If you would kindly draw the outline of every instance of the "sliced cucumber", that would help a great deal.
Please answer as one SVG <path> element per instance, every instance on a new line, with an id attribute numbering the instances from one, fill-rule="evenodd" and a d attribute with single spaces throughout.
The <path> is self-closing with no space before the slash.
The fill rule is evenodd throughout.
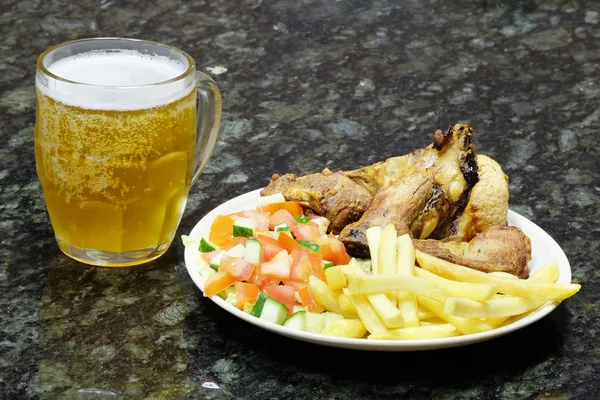
<path id="1" fill-rule="evenodd" d="M 325 260 L 324 261 L 323 259 L 322 264 L 323 269 L 326 269 L 335 266 L 335 264 L 333 262 Z"/>
<path id="2" fill-rule="evenodd" d="M 286 306 L 261 292 L 259 295 L 257 300 L 251 312 L 252 315 L 271 322 L 281 325 L 285 320 L 287 316 L 288 310 Z"/>
<path id="3" fill-rule="evenodd" d="M 246 241 L 246 245 L 245 250 L 244 259 L 247 263 L 258 265 L 260 261 L 261 250 L 262 246 L 260 241 L 256 239 L 252 238 L 248 238 Z"/>
<path id="4" fill-rule="evenodd" d="M 261 292 L 260 292 L 256 301 L 250 313 L 252 315 L 256 317 L 260 317 L 261 314 L 264 307 L 265 302 L 268 297 L 267 295 Z"/>
<path id="5" fill-rule="evenodd" d="M 216 246 L 207 240 L 203 238 L 202 237 L 199 246 L 199 251 L 203 253 L 208 252 L 214 251 L 216 250 Z"/>
<path id="6" fill-rule="evenodd" d="M 280 223 L 282 224 L 276 225 L 274 230 L 275 232 L 284 231 L 291 231 L 291 228 L 284 222 Z"/>
<path id="7" fill-rule="evenodd" d="M 314 252 L 318 252 L 321 250 L 321 246 L 313 242 L 305 240 L 297 240 L 298 243 L 302 246 Z"/>
<path id="8" fill-rule="evenodd" d="M 299 331 L 304 331 L 305 325 L 305 317 L 306 311 L 298 311 L 293 314 L 284 321 L 282 325 L 292 329 L 301 330 Z"/>
<path id="9" fill-rule="evenodd" d="M 246 253 L 246 249 L 243 244 L 239 243 L 227 251 L 227 255 L 231 257 L 242 258 L 244 258 Z"/>
<path id="10" fill-rule="evenodd" d="M 218 271 L 219 266 L 222 256 L 225 252 L 224 251 L 220 251 L 209 263 L 209 267 L 216 271 Z"/>
<path id="11" fill-rule="evenodd" d="M 270 204 L 278 203 L 282 203 L 286 201 L 284 196 L 280 193 L 277 193 L 272 195 L 259 197 L 257 203 L 258 206 L 264 206 Z"/>
<path id="12" fill-rule="evenodd" d="M 233 236 L 244 237 L 252 237 L 254 233 L 256 226 L 256 222 L 250 219 L 244 218 L 239 218 L 235 220 L 233 227 Z"/>
<path id="13" fill-rule="evenodd" d="M 319 333 L 324 329 L 326 317 L 322 314 L 314 313 L 310 312 L 306 312 L 305 317 L 305 325 L 304 330 L 308 332 Z"/>

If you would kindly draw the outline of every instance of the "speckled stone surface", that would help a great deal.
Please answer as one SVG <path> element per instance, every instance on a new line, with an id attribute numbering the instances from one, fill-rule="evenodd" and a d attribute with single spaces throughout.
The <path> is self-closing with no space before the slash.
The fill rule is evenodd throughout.
<path id="1" fill-rule="evenodd" d="M 592 1 L 363 1 L 305 0 L 127 1 L 4 0 L 0 5 L 0 339 L 0 399 L 526 399 L 600 399 L 600 238 L 599 217 L 600 179 L 600 7 Z M 186 272 L 180 239 L 160 259 L 144 267 L 116 270 L 84 266 L 63 256 L 55 244 L 33 158 L 33 128 L 35 113 L 34 75 L 36 58 L 45 48 L 66 40 L 94 36 L 120 36 L 150 39 L 181 47 L 196 59 L 200 69 L 212 75 L 223 92 L 224 110 L 220 140 L 199 181 L 193 187 L 178 235 L 187 234 L 207 212 L 225 200 L 265 185 L 273 172 L 311 173 L 323 168 L 350 169 L 426 146 L 434 130 L 462 121 L 474 126 L 477 151 L 497 159 L 510 177 L 511 208 L 533 220 L 555 238 L 570 259 L 574 280 L 582 284 L 582 291 L 564 303 L 549 316 L 527 328 L 496 340 L 461 348 L 417 353 L 374 353 L 334 349 L 294 341 L 261 330 L 233 317 L 203 297 Z"/>

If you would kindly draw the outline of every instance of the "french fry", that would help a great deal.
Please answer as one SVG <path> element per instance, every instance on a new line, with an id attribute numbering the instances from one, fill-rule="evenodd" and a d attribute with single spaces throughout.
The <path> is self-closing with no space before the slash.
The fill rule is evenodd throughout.
<path id="1" fill-rule="evenodd" d="M 490 330 L 494 328 L 493 326 L 479 318 L 463 318 L 450 315 L 444 312 L 444 304 L 423 296 L 417 296 L 418 304 L 432 312 L 441 319 L 455 326 L 458 331 L 463 334 L 468 334 L 481 332 Z"/>
<path id="2" fill-rule="evenodd" d="M 421 323 L 422 323 L 426 321 L 438 318 L 435 314 L 430 311 L 429 310 L 422 307 L 418 307 L 418 317 Z"/>
<path id="3" fill-rule="evenodd" d="M 403 318 L 401 312 L 389 298 L 389 297 L 382 293 L 375 294 L 372 294 L 365 296 L 377 314 L 388 328 L 394 328 L 402 326 L 403 322 Z M 357 264 L 355 259 L 352 259 L 348 267 L 354 267 L 354 271 L 350 272 L 346 277 L 359 276 L 365 276 L 366 274 L 364 270 Z"/>
<path id="4" fill-rule="evenodd" d="M 493 297 L 497 292 L 496 287 L 491 284 L 460 282 L 446 279 L 427 270 L 422 268 L 416 267 L 414 270 L 415 276 L 433 281 L 444 288 L 450 297 L 462 297 L 477 301 L 484 301 Z"/>
<path id="5" fill-rule="evenodd" d="M 368 228 L 365 233 L 366 234 L 368 246 L 370 251 L 372 266 L 372 270 L 373 274 L 378 274 L 378 253 L 380 238 L 382 233 L 382 229 L 377 226 L 373 226 L 375 227 Z"/>
<path id="6" fill-rule="evenodd" d="M 378 333 L 386 331 L 387 327 L 372 307 L 365 295 L 354 295 L 350 293 L 348 289 L 343 289 L 344 294 L 348 295 L 357 311 L 359 318 L 369 333 Z"/>
<path id="7" fill-rule="evenodd" d="M 378 256 L 378 261 L 377 274 L 394 274 L 397 272 L 396 261 L 396 243 L 397 237 L 394 225 L 390 223 L 383 230 L 380 239 L 377 252 Z M 397 303 L 397 298 L 396 293 L 385 293 L 395 307 Z"/>
<path id="8" fill-rule="evenodd" d="M 479 302 L 464 298 L 450 297 L 445 301 L 444 308 L 444 312 L 449 315 L 467 318 L 498 318 L 521 314 L 539 307 L 539 301 L 513 296 L 505 296 L 502 298 L 494 299 L 483 302 Z"/>
<path id="9" fill-rule="evenodd" d="M 560 274 L 558 264 L 555 262 L 551 262 L 546 264 L 535 273 L 531 275 L 528 279 L 532 281 L 540 282 L 555 283 L 558 279 Z"/>
<path id="10" fill-rule="evenodd" d="M 416 297 L 414 293 L 398 292 L 397 296 L 398 308 L 402 316 L 403 322 L 403 327 L 415 327 L 419 326 L 419 322 L 418 309 L 416 301 Z"/>
<path id="11" fill-rule="evenodd" d="M 447 292 L 436 283 L 424 278 L 409 276 L 402 276 L 395 274 L 388 274 L 384 275 L 363 275 L 365 276 L 356 275 L 348 278 L 348 288 L 351 294 L 375 294 L 384 292 L 397 291 L 410 292 L 426 296 L 443 303 L 448 296 Z"/>
<path id="12" fill-rule="evenodd" d="M 388 297 L 382 293 L 369 295 L 368 294 L 367 298 L 372 307 L 384 323 L 389 328 L 397 328 L 403 326 L 404 322 L 402 313 Z"/>
<path id="13" fill-rule="evenodd" d="M 535 299 L 545 301 L 561 301 L 574 295 L 580 290 L 581 286 L 578 284 L 564 284 L 539 282 L 522 279 L 517 280 L 498 277 L 473 269 L 448 262 L 417 250 L 416 257 L 419 264 L 423 268 L 438 275 L 446 277 L 450 279 L 474 283 L 486 283 L 496 285 L 498 292 L 521 297 Z"/>
<path id="14" fill-rule="evenodd" d="M 551 262 L 546 264 L 535 273 L 528 278 L 529 280 L 539 282 L 554 283 L 558 280 L 559 272 L 558 264 L 555 262 Z M 546 303 L 539 300 L 533 309 L 518 315 L 508 317 L 490 318 L 486 319 L 487 322 L 496 327 L 498 327 L 507 323 L 511 323 L 528 315 L 532 312 L 536 311 Z M 503 297 L 509 297 L 508 295 Z"/>
<path id="15" fill-rule="evenodd" d="M 408 234 L 404 234 L 396 238 L 396 271 L 399 275 L 414 276 L 415 251 L 412 240 Z M 404 322 L 404 327 L 415 327 L 419 326 L 418 308 L 417 306 L 416 297 L 413 293 L 399 292 L 397 294 L 397 300 L 398 308 L 402 315 Z"/>
<path id="16" fill-rule="evenodd" d="M 496 271 L 491 271 L 493 272 L 489 272 L 488 275 L 496 276 L 497 277 L 501 277 L 509 279 L 519 279 L 519 277 L 513 274 L 507 273 L 508 272 Z"/>
<path id="17" fill-rule="evenodd" d="M 356 318 L 358 318 L 356 309 L 350 299 L 348 295 L 344 293 L 342 293 L 337 297 L 338 304 L 343 313 L 347 315 L 356 315 Z"/>
<path id="18" fill-rule="evenodd" d="M 375 340 L 416 340 L 441 338 L 453 336 L 457 330 L 455 326 L 447 323 L 441 324 L 434 324 L 415 327 L 399 328 L 401 329 L 390 330 L 376 334 L 372 334 L 368 336 L 368 339 Z"/>
<path id="19" fill-rule="evenodd" d="M 309 281 L 309 287 L 314 298 L 316 302 L 328 311 L 340 314 L 345 315 L 340 308 L 334 291 L 324 282 L 315 276 L 310 274 Z"/>
<path id="20" fill-rule="evenodd" d="M 331 290 L 336 290 L 346 287 L 346 277 L 343 272 L 342 266 L 335 266 L 326 268 L 325 273 L 327 284 Z"/>
<path id="21" fill-rule="evenodd" d="M 325 335 L 353 338 L 360 338 L 364 337 L 367 332 L 366 328 L 360 320 L 356 319 L 344 319 L 331 322 L 325 327 L 321 333 Z"/>

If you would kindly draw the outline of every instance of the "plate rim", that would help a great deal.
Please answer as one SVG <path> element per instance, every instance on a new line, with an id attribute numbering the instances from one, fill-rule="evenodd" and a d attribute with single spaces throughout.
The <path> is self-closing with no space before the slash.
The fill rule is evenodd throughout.
<path id="1" fill-rule="evenodd" d="M 201 293 L 201 297 L 209 299 L 226 311 L 241 319 L 258 327 L 277 334 L 301 341 L 332 347 L 360 350 L 375 351 L 418 351 L 457 347 L 476 343 L 493 339 L 524 328 L 543 318 L 552 312 L 562 302 L 549 302 L 536 311 L 508 325 L 488 331 L 445 338 L 395 341 L 389 340 L 373 340 L 353 338 L 344 338 L 291 329 L 274 323 L 257 318 L 228 303 L 219 296 L 205 297 L 203 290 L 203 282 L 192 264 L 192 250 L 189 246 L 184 248 L 184 261 L 188 274 Z M 541 236 L 537 239 L 559 249 L 559 260 L 555 260 L 559 266 L 560 275 L 557 282 L 564 283 L 571 283 L 571 270 L 569 262 L 562 248 L 548 233 L 532 221 L 510 209 L 508 209 L 508 220 L 513 223 L 528 225 L 530 229 L 537 230 Z M 204 215 L 194 226 L 188 235 L 190 238 L 197 237 L 203 230 L 203 225 L 214 219 L 223 210 L 233 207 L 239 210 L 237 203 L 245 204 L 258 197 L 262 187 L 239 195 L 230 199 L 214 208 Z"/>

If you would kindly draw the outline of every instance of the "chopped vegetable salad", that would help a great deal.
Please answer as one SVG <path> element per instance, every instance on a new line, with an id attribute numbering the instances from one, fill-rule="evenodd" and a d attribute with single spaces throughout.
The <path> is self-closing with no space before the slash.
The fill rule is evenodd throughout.
<path id="1" fill-rule="evenodd" d="M 203 291 L 206 298 L 218 295 L 241 310 L 260 318 L 295 329 L 319 333 L 323 333 L 329 321 L 344 320 L 344 315 L 325 310 L 315 298 L 314 282 L 327 282 L 326 270 L 337 265 L 347 265 L 351 259 L 342 243 L 333 235 L 326 232 L 331 221 L 304 208 L 297 202 L 285 200 L 281 194 L 260 198 L 256 208 L 217 216 L 205 236 L 197 239 L 183 238 L 185 246 L 192 246 L 200 252 L 203 263 L 201 274 L 206 278 Z"/>

